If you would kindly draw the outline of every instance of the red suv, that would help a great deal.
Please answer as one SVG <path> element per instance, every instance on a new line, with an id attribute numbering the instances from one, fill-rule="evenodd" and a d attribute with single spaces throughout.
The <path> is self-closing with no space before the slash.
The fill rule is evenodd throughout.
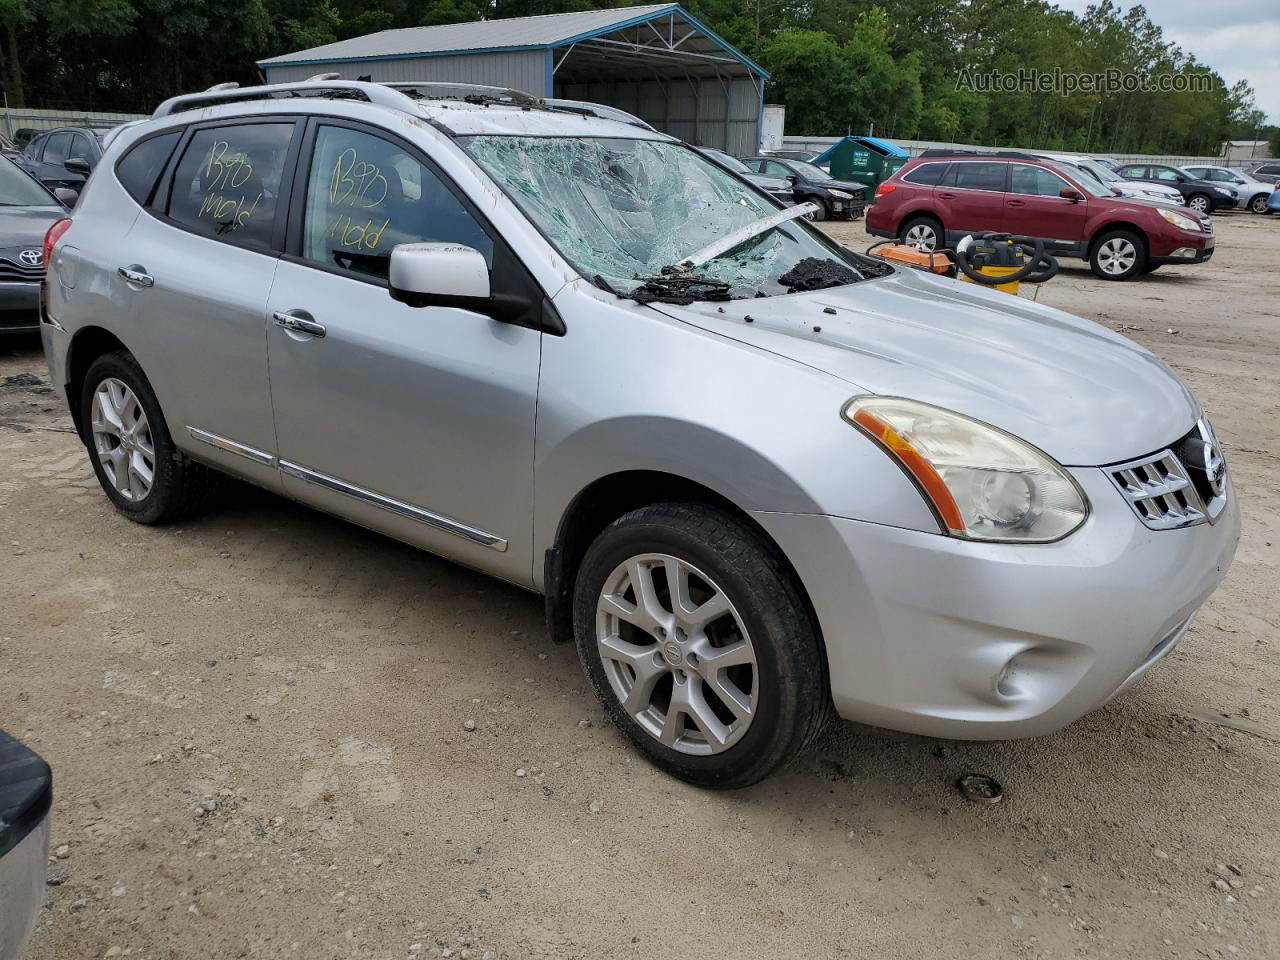
<path id="1" fill-rule="evenodd" d="M 913 159 L 878 187 L 865 224 L 872 235 L 896 238 L 925 249 L 949 246 L 970 232 L 997 231 L 1040 238 L 1054 256 L 1086 259 L 1097 276 L 1108 280 L 1126 280 L 1166 264 L 1202 263 L 1212 257 L 1214 242 L 1211 218 L 1184 208 L 1157 202 L 1117 196 L 1100 183 L 1040 158 L 1020 153 L 964 154 L 930 151 Z"/>

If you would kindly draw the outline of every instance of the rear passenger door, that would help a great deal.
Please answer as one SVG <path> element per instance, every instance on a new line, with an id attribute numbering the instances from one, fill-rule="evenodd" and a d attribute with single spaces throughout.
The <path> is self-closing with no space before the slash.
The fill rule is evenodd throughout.
<path id="1" fill-rule="evenodd" d="M 287 253 L 280 263 L 268 306 L 270 375 L 283 488 L 298 500 L 527 586 L 532 568 L 531 535 L 534 424 L 542 333 L 460 308 L 411 306 L 391 299 L 387 282 L 391 250 L 400 243 L 449 241 L 479 250 L 489 264 L 495 296 L 535 304 L 541 318 L 542 290 L 477 209 L 417 147 L 380 128 L 338 119 L 312 119 L 294 183 Z"/>
<path id="2" fill-rule="evenodd" d="M 954 160 L 951 164 L 943 180 L 934 191 L 949 243 L 971 232 L 1002 230 L 1008 163 L 1001 161 L 971 160 Z"/>
<path id="3" fill-rule="evenodd" d="M 138 357 L 158 396 L 176 444 L 227 470 L 269 485 L 276 484 L 275 441 L 266 356 L 266 306 L 284 236 L 286 199 L 302 124 L 290 117 L 273 117 L 194 125 L 185 132 L 153 201 L 126 236 L 115 258 L 112 281 L 145 356 Z"/>
<path id="4" fill-rule="evenodd" d="M 1062 250 L 1072 248 L 1082 241 L 1088 206 L 1085 199 L 1070 200 L 1060 196 L 1061 191 L 1069 190 L 1082 198 L 1084 193 L 1050 170 L 1030 164 L 1010 163 L 1010 187 L 1006 196 L 1004 218 L 1001 229 L 1007 232 L 1045 239 L 1050 249 Z"/>

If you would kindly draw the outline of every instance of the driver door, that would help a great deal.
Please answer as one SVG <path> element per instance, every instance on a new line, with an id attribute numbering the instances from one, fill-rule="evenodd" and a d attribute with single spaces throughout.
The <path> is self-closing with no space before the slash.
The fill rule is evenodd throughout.
<path id="1" fill-rule="evenodd" d="M 311 120 L 294 184 L 287 253 L 279 263 L 267 308 L 269 369 L 282 483 L 292 497 L 525 586 L 531 584 L 531 519 L 534 424 L 542 333 L 538 331 L 458 308 L 409 306 L 391 299 L 386 279 L 392 247 L 405 242 L 446 241 L 472 246 L 487 257 L 496 295 L 533 280 L 467 200 L 415 147 L 380 129 L 339 120 Z"/>

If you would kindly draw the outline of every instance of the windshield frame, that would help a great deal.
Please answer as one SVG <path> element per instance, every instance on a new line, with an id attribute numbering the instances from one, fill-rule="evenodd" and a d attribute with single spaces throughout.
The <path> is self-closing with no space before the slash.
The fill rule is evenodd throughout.
<path id="1" fill-rule="evenodd" d="M 776 209 L 784 210 L 790 207 L 737 172 L 725 169 L 701 150 L 683 141 L 663 136 L 585 136 L 574 134 L 475 133 L 455 136 L 451 139 L 486 180 L 497 188 L 523 220 L 567 266 L 576 276 L 596 286 L 602 278 L 588 275 L 525 209 L 505 183 L 493 175 L 467 148 L 468 141 L 475 139 L 576 140 L 631 140 L 639 142 L 668 144 L 694 155 L 702 162 L 709 164 Z M 812 240 L 819 244 L 834 261 L 858 271 L 864 278 L 857 283 L 872 281 L 893 275 L 898 270 L 885 262 L 864 256 L 844 247 L 802 217 L 787 222 L 787 226 L 801 229 Z M 630 298 L 609 286 L 609 291 L 622 298 Z M 763 294 L 768 298 L 785 294 Z"/>
<path id="2" fill-rule="evenodd" d="M 9 157 L 0 157 L 0 184 L 5 176 L 12 176 L 14 183 L 23 184 L 31 188 L 33 198 L 38 197 L 42 198 L 44 202 L 9 202 L 0 186 L 0 207 L 11 207 L 15 206 L 63 208 L 62 202 L 42 184 L 14 162 Z"/>

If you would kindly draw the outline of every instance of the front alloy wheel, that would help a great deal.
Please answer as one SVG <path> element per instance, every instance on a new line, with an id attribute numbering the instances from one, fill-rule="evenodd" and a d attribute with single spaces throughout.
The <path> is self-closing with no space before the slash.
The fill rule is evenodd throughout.
<path id="1" fill-rule="evenodd" d="M 611 722 L 656 766 L 695 785 L 723 789 L 743 787 L 758 781 L 790 762 L 818 735 L 833 709 L 821 637 L 802 587 L 773 542 L 750 519 L 709 503 L 674 501 L 649 504 L 622 515 L 597 535 L 578 564 L 573 587 L 573 633 L 583 668 Z"/>
<path id="2" fill-rule="evenodd" d="M 663 744 L 683 754 L 705 755 L 724 751 L 739 741 L 753 721 L 757 688 L 757 664 L 749 632 L 726 594 L 710 577 L 688 562 L 668 554 L 650 553 L 630 558 L 617 566 L 606 581 L 597 603 L 596 642 L 612 692 L 638 725 Z"/>
<path id="3" fill-rule="evenodd" d="M 1128 238 L 1116 237 L 1106 241 L 1100 246 L 1097 256 L 1098 262 L 1103 272 L 1112 275 L 1120 275 L 1130 271 L 1137 259 L 1137 251 L 1135 246 Z"/>

